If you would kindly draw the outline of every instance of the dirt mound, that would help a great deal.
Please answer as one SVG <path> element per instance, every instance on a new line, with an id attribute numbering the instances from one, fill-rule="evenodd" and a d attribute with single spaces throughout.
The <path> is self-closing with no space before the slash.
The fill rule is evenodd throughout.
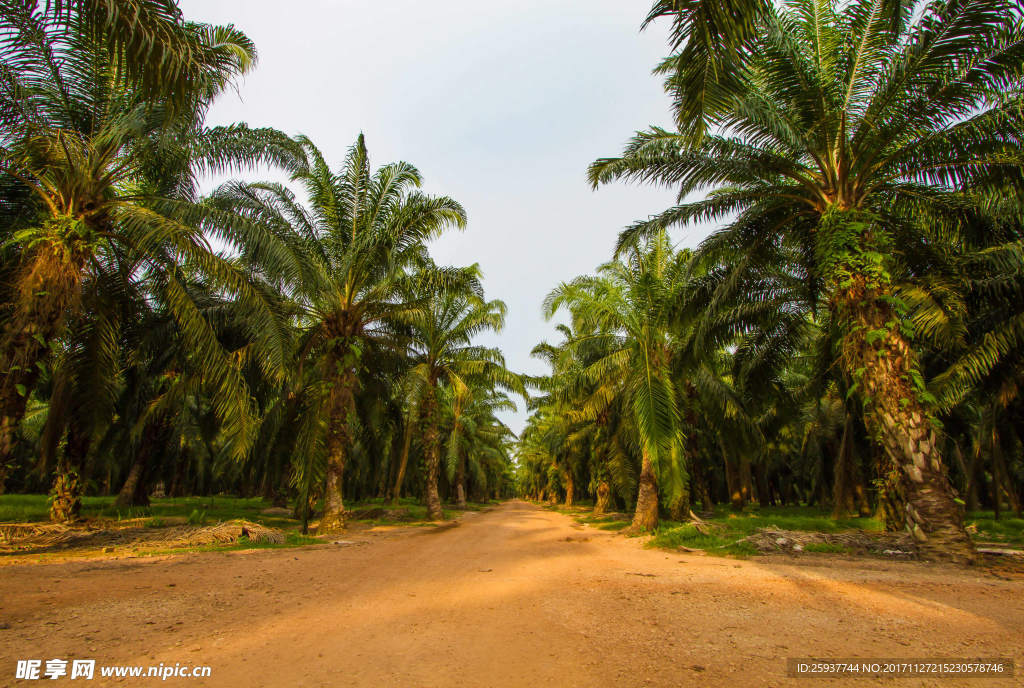
<path id="1" fill-rule="evenodd" d="M 761 553 L 797 553 L 805 551 L 830 551 L 863 554 L 872 554 L 910 558 L 916 557 L 916 549 L 912 537 L 906 533 L 871 533 L 860 531 L 833 533 L 823 533 L 763 528 L 742 540 L 751 544 Z"/>
<path id="2" fill-rule="evenodd" d="M 254 543 L 283 544 L 285 539 L 282 531 L 245 520 L 233 520 L 210 526 L 192 526 L 186 525 L 158 528 L 150 528 L 134 526 L 119 527 L 108 522 L 98 522 L 68 525 L 60 524 L 7 524 L 0 526 L 0 553 L 38 553 L 42 552 L 121 547 L 134 550 L 143 549 L 179 549 L 214 544 L 229 544 L 237 542 L 244 536 Z"/>

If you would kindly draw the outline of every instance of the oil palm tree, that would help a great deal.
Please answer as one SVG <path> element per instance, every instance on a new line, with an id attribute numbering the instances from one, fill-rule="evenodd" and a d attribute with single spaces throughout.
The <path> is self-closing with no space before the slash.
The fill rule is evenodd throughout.
<path id="1" fill-rule="evenodd" d="M 410 333 L 409 347 L 412 364 L 408 376 L 416 395 L 418 413 L 423 429 L 422 440 L 426 464 L 426 494 L 427 516 L 434 521 L 443 519 L 438 483 L 440 475 L 441 429 L 439 399 L 442 387 L 447 389 L 452 398 L 453 415 L 457 424 L 464 408 L 470 404 L 474 387 L 497 388 L 525 396 L 523 379 L 506 368 L 504 357 L 498 349 L 473 344 L 474 337 L 486 332 L 500 332 L 504 324 L 506 305 L 500 301 L 485 301 L 480 291 L 451 289 L 431 293 L 424 307 L 411 312 L 407 321 Z"/>
<path id="2" fill-rule="evenodd" d="M 390 163 L 373 171 L 364 137 L 360 135 L 337 172 L 332 171 L 321 152 L 304 136 L 296 139 L 307 160 L 292 174 L 292 180 L 302 186 L 310 200 L 307 208 L 284 185 L 231 183 L 219 188 L 211 202 L 263 226 L 291 247 L 304 272 L 290 287 L 303 310 L 300 322 L 304 331 L 297 355 L 315 368 L 318 374 L 307 380 L 305 416 L 327 419 L 324 426 L 311 421 L 309 433 L 325 432 L 326 480 L 320 531 L 327 532 L 344 528 L 343 475 L 358 429 L 356 397 L 365 369 L 364 360 L 384 350 L 402 351 L 405 323 L 423 305 L 408 299 L 419 283 L 442 286 L 458 276 L 436 268 L 429 259 L 425 243 L 449 227 L 465 227 L 465 210 L 453 199 L 426 195 L 417 190 L 423 180 L 417 168 L 405 162 Z"/>
<path id="3" fill-rule="evenodd" d="M 196 175 L 264 161 L 292 159 L 286 138 L 271 130 L 250 130 L 244 126 L 206 129 L 202 120 L 212 99 L 252 65 L 256 56 L 250 40 L 233 28 L 184 23 L 172 2 L 133 2 L 84 3 L 6 3 L 0 26 L 3 66 L 0 73 L 0 212 L 4 212 L 4 271 L 8 274 L 0 325 L 0 466 L 5 466 L 13 450 L 19 422 L 43 364 L 66 332 L 67 324 L 84 313 L 83 295 L 89 282 L 103 278 L 103 265 L 121 262 L 136 265 L 135 278 L 160 291 L 193 350 L 201 351 L 208 378 L 214 382 L 215 404 L 225 408 L 247 397 L 242 379 L 190 297 L 177 270 L 199 271 L 250 307 L 267 342 L 283 336 L 267 303 L 234 266 L 211 249 L 206 234 L 215 233 L 229 245 L 256 243 L 270 256 L 275 250 L 253 234 L 259 229 L 214 212 L 197 199 Z M 283 363 L 281 350 L 266 359 L 271 366 Z M 237 422 L 251 426 L 242 414 Z"/>
<path id="4" fill-rule="evenodd" d="M 907 3 L 861 0 L 841 5 L 813 0 L 794 0 L 784 5 L 762 7 L 749 45 L 714 84 L 713 107 L 703 108 L 704 123 L 720 132 L 696 138 L 689 133 L 653 129 L 636 135 L 622 157 L 598 160 L 589 171 L 593 184 L 627 178 L 675 186 L 681 204 L 624 232 L 623 242 L 674 224 L 723 219 L 728 225 L 711 236 L 701 249 L 703 254 L 731 254 L 735 273 L 745 268 L 735 254 L 753 256 L 767 247 L 782 245 L 805 256 L 820 287 L 820 306 L 841 334 L 839 360 L 865 407 L 865 424 L 886 450 L 905 493 L 908 524 L 925 556 L 970 560 L 973 552 L 938 446 L 934 412 L 911 338 L 897 285 L 925 272 L 963 225 L 985 188 L 1022 188 L 1024 176 L 1019 142 L 1024 123 L 1020 114 L 1024 35 L 1019 12 L 1006 0 Z M 683 202 L 690 191 L 711 190 L 705 201 Z"/>
<path id="5" fill-rule="evenodd" d="M 516 411 L 515 403 L 505 394 L 483 385 L 473 383 L 467 392 L 457 397 L 453 394 L 446 394 L 445 405 L 450 431 L 445 442 L 446 460 L 445 464 L 448 480 L 454 487 L 456 505 L 461 508 L 465 507 L 469 492 L 467 484 L 471 476 L 478 493 L 485 497 L 499 485 L 498 472 L 508 463 L 505 449 L 506 441 L 514 436 L 512 432 L 496 415 L 499 411 Z"/>
<path id="6" fill-rule="evenodd" d="M 596 277 L 581 277 L 557 287 L 545 300 L 545 314 L 551 318 L 563 305 L 571 313 L 576 331 L 591 333 L 576 340 L 577 344 L 597 342 L 603 353 L 581 373 L 593 386 L 593 390 L 580 408 L 581 417 L 594 418 L 606 410 L 614 400 L 620 400 L 631 416 L 637 432 L 636 442 L 642 457 L 638 496 L 631 529 L 635 531 L 652 530 L 658 524 L 659 480 L 672 498 L 681 492 L 684 470 L 681 451 L 682 431 L 676 386 L 671 370 L 673 356 L 677 351 L 677 343 L 672 335 L 672 309 L 678 298 L 685 262 L 670 247 L 663 232 L 629 249 L 624 259 L 603 265 Z"/>

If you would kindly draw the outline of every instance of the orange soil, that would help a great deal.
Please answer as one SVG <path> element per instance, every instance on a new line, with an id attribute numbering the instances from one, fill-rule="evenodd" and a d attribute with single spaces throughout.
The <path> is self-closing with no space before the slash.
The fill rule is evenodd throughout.
<path id="1" fill-rule="evenodd" d="M 295 686 L 864 686 L 1006 686 L 1024 684 L 1024 582 L 1020 577 L 916 563 L 806 556 L 799 559 L 761 558 L 744 561 L 643 549 L 641 541 L 575 525 L 569 517 L 515 501 L 486 513 L 468 513 L 456 527 L 434 530 L 407 528 L 378 537 L 356 534 L 354 544 L 290 549 L 0 566 L 0 685 L 36 683 L 13 680 L 16 658 L 95 658 L 98 664 L 191 664 L 212 666 L 210 679 L 120 679 L 126 685 Z M 1017 663 L 1017 677 L 1001 679 L 794 679 L 786 677 L 785 658 L 804 657 L 1009 657 Z M 105 685 L 99 676 L 86 685 Z"/>

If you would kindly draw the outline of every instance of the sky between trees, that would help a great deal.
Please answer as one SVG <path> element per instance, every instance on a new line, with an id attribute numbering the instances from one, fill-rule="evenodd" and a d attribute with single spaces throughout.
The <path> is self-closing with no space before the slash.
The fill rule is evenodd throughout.
<path id="1" fill-rule="evenodd" d="M 259 51 L 259 66 L 239 83 L 238 92 L 220 98 L 206 120 L 211 126 L 242 121 L 310 136 L 333 163 L 339 161 L 359 131 L 364 132 L 376 165 L 396 160 L 412 162 L 425 175 L 427 192 L 449 195 L 463 204 L 470 218 L 466 233 L 449 232 L 430 247 L 439 264 L 481 263 L 488 298 L 503 299 L 510 308 L 504 333 L 481 337 L 481 344 L 501 347 L 511 369 L 539 375 L 546 369 L 528 353 L 539 340 L 552 338 L 553 324 L 543 320 L 540 304 L 552 284 L 592 270 L 610 258 L 615 237 L 626 224 L 669 206 L 674 195 L 670 190 L 618 185 L 591 191 L 585 180 L 586 165 L 598 157 L 617 154 L 630 133 L 651 124 L 670 125 L 669 102 L 651 69 L 665 53 L 665 26 L 654 25 L 641 33 L 638 27 L 649 8 L 649 0 L 519 0 L 501 5 L 464 0 L 425 3 L 408 0 L 386 4 L 347 0 L 310 0 L 284 5 L 274 0 L 180 0 L 181 9 L 190 20 L 221 24 L 234 23 L 254 41 Z M 689 230 L 674 237 L 683 246 L 695 246 L 705 232 Z M 506 413 L 504 420 L 518 433 L 527 417 L 521 404 L 519 413 Z M 273 178 L 275 173 L 263 170 L 248 176 L 255 179 Z"/>

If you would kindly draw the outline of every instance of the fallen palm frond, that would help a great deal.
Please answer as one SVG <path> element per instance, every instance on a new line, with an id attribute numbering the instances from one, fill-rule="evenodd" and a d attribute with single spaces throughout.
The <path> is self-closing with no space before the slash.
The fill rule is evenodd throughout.
<path id="1" fill-rule="evenodd" d="M 134 522 L 128 527 L 119 527 L 115 522 L 97 522 L 78 525 L 52 524 L 0 524 L 0 552 L 35 552 L 51 550 L 88 549 L 114 546 L 132 549 L 177 549 L 219 544 L 235 544 L 246 538 L 250 543 L 271 544 L 284 544 L 285 538 L 283 531 L 249 521 L 237 519 L 210 526 L 181 525 L 161 528 L 143 527 Z"/>
<path id="2" fill-rule="evenodd" d="M 759 552 L 766 553 L 778 552 L 795 553 L 806 551 L 813 551 L 882 554 L 889 555 L 916 556 L 916 548 L 912 538 L 908 533 L 873 533 L 858 531 L 831 533 L 824 533 L 763 528 L 741 540 L 754 546 Z"/>

